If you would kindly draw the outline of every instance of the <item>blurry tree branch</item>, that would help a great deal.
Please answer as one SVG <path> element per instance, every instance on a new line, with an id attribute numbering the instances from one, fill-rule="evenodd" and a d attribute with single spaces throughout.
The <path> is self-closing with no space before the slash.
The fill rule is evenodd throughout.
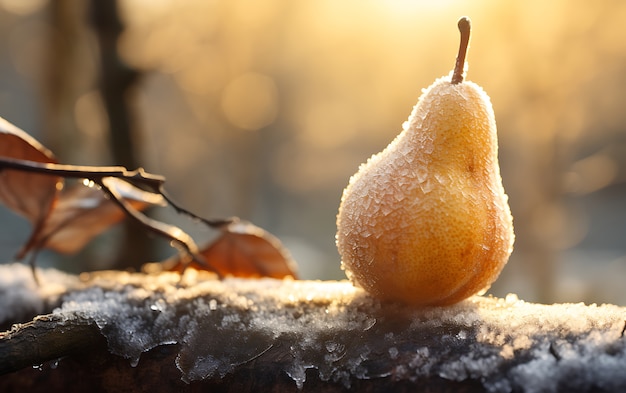
<path id="1" fill-rule="evenodd" d="M 74 118 L 74 107 L 87 68 L 86 64 L 81 64 L 81 53 L 84 49 L 81 44 L 84 39 L 83 13 L 84 9 L 84 3 L 68 0 L 60 0 L 49 3 L 50 31 L 47 38 L 48 42 L 46 56 L 45 78 L 42 84 L 42 93 L 44 117 L 43 127 L 48 144 L 62 157 L 68 157 L 75 148 L 77 129 Z"/>
<path id="2" fill-rule="evenodd" d="M 140 74 L 120 58 L 117 50 L 119 38 L 125 29 L 118 14 L 117 1 L 91 1 L 91 22 L 96 35 L 100 50 L 100 81 L 99 85 L 108 117 L 110 130 L 109 134 L 114 160 L 121 165 L 128 167 L 136 167 L 140 165 L 136 156 L 137 144 L 136 126 L 131 104 L 134 99 L 134 91 Z"/>
<path id="3" fill-rule="evenodd" d="M 90 5 L 90 21 L 96 35 L 100 50 L 100 73 L 99 86 L 109 123 L 109 138 L 111 151 L 114 161 L 118 164 L 128 167 L 140 167 L 137 156 L 139 141 L 136 118 L 133 114 L 133 102 L 136 98 L 136 87 L 140 75 L 139 71 L 130 67 L 120 56 L 118 52 L 118 41 L 124 29 L 119 13 L 117 0 L 109 1 L 91 0 Z M 137 229 L 135 222 L 127 222 L 125 228 L 125 234 L 116 265 L 120 268 L 133 267 L 138 269 L 141 262 L 150 259 L 151 248 L 147 238 Z"/>

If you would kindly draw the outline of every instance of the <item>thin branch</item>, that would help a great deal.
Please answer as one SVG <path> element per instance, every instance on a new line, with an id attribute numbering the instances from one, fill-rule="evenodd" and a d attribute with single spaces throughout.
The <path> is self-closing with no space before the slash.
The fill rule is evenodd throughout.
<path id="1" fill-rule="evenodd" d="M 38 287 L 41 283 L 36 268 L 36 260 L 39 254 L 41 248 L 37 247 L 33 251 L 30 256 L 28 263 L 31 269 L 32 275 L 35 283 Z"/>
<path id="2" fill-rule="evenodd" d="M 134 170 L 129 170 L 121 166 L 86 166 L 45 163 L 4 157 L 0 157 L 0 170 L 5 169 L 11 169 L 56 176 L 67 178 L 87 178 L 95 182 L 105 177 L 111 177 L 120 178 L 134 185 L 142 185 L 148 187 L 155 192 L 159 192 L 160 187 L 165 181 L 165 177 L 146 172 L 142 167 Z"/>
<path id="3" fill-rule="evenodd" d="M 106 179 L 98 179 L 93 181 L 99 185 L 104 192 L 129 216 L 148 230 L 160 236 L 171 240 L 171 245 L 182 251 L 188 255 L 190 259 L 198 263 L 217 274 L 219 278 L 223 278 L 217 270 L 212 268 L 208 262 L 199 254 L 199 249 L 192 237 L 179 228 L 150 218 L 133 208 L 116 189 L 106 186 Z M 189 263 L 184 263 L 185 268 Z"/>
<path id="4" fill-rule="evenodd" d="M 194 219 L 199 221 L 212 228 L 218 229 L 235 221 L 239 218 L 233 217 L 222 219 L 206 219 L 197 215 L 194 213 L 182 207 L 172 200 L 172 199 L 161 184 L 157 191 L 157 192 L 161 194 L 166 201 L 179 213 L 184 214 Z"/>
<path id="5" fill-rule="evenodd" d="M 221 278 L 220 273 L 215 269 L 199 254 L 199 250 L 192 237 L 177 227 L 149 218 L 132 207 L 117 190 L 106 185 L 106 178 L 118 178 L 137 186 L 143 186 L 160 195 L 179 213 L 185 214 L 201 222 L 214 229 L 218 229 L 235 221 L 238 218 L 214 219 L 210 220 L 203 218 L 180 206 L 171 199 L 164 188 L 165 177 L 149 173 L 142 168 L 134 170 L 129 170 L 121 166 L 110 166 L 106 167 L 70 165 L 51 163 L 45 163 L 6 157 L 0 157 L 0 170 L 17 170 L 67 178 L 88 179 L 100 186 L 103 191 L 131 218 L 153 233 L 170 240 L 172 244 L 189 256 L 189 261 L 194 261 L 215 272 Z M 34 272 L 34 258 L 31 263 Z M 184 262 L 183 271 L 188 264 Z"/>
<path id="6" fill-rule="evenodd" d="M 45 163 L 4 157 L 0 157 L 0 170 L 5 169 L 20 170 L 30 172 L 69 178 L 85 178 L 100 184 L 102 179 L 106 177 L 120 178 L 136 186 L 142 186 L 146 187 L 151 191 L 162 195 L 167 202 L 177 211 L 199 221 L 212 228 L 218 229 L 235 221 L 238 218 L 214 219 L 208 219 L 201 217 L 177 204 L 169 195 L 164 188 L 165 179 L 163 176 L 149 173 L 142 168 L 134 170 L 129 170 L 122 166 L 86 166 Z"/>

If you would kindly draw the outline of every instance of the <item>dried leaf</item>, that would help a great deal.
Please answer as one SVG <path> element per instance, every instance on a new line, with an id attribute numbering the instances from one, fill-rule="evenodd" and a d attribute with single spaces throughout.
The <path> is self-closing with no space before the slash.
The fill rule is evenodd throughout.
<path id="1" fill-rule="evenodd" d="M 184 255 L 170 261 L 184 267 L 191 263 L 197 265 L 206 261 L 206 266 L 197 266 L 214 270 L 219 276 L 258 277 L 283 278 L 289 276 L 295 277 L 295 264 L 286 250 L 275 237 L 250 223 L 237 220 L 201 220 L 208 225 L 221 230 L 221 236 L 200 253 L 191 237 L 179 228 L 149 218 L 138 212 L 151 204 L 163 205 L 168 202 L 179 211 L 198 217 L 172 203 L 166 195 L 162 187 L 163 178 L 145 173 L 141 169 L 131 172 L 119 167 L 85 167 L 66 165 L 57 165 L 52 153 L 23 131 L 0 117 L 0 161 L 0 200 L 11 209 L 31 220 L 34 226 L 32 236 L 16 257 L 21 258 L 30 251 L 48 247 L 58 252 L 69 253 L 77 251 L 98 234 L 123 219 L 126 214 L 138 221 L 146 228 L 171 240 L 173 245 L 184 251 Z M 63 178 L 55 175 L 74 177 L 78 174 L 87 177 L 93 182 L 101 186 L 102 190 L 80 185 L 59 194 L 63 187 Z M 146 192 L 116 177 L 124 176 L 130 182 L 140 181 L 158 193 Z M 10 169 L 19 164 L 20 170 Z M 34 257 L 31 261 L 34 270 Z"/>
<path id="2" fill-rule="evenodd" d="M 241 220 L 234 220 L 233 222 L 223 225 L 220 229 L 222 233 L 216 240 L 200 251 L 200 255 L 204 258 L 211 269 L 223 276 L 230 276 L 250 278 L 268 277 L 281 279 L 290 276 L 297 279 L 296 266 L 288 251 L 276 237 L 261 228 L 256 226 L 249 222 Z M 189 266 L 199 269 L 208 269 L 192 261 Z M 174 270 L 180 271 L 183 264 L 180 260 L 176 260 L 176 266 Z"/>
<path id="3" fill-rule="evenodd" d="M 78 184 L 61 193 L 59 198 L 50 216 L 37 236 L 36 248 L 48 248 L 61 253 L 73 253 L 78 251 L 93 238 L 125 218 L 125 212 L 98 187 L 87 182 L 87 184 Z M 165 205 L 165 200 L 161 195 L 141 190 L 122 180 L 114 178 L 105 178 L 107 187 L 115 189 L 133 208 L 140 211 L 152 205 Z"/>
<path id="4" fill-rule="evenodd" d="M 29 219 L 34 227 L 29 239 L 18 254 L 17 259 L 22 258 L 28 251 L 34 247 L 40 232 L 53 207 L 59 192 L 63 186 L 63 179 L 57 176 L 29 173 L 15 170 L 0 168 L 0 201 L 13 211 Z M 54 155 L 46 148 L 25 132 L 4 119 L 0 117 L 0 158 L 26 160 L 43 163 L 56 163 Z"/>
<path id="5" fill-rule="evenodd" d="M 63 179 L 59 177 L 0 168 L 0 201 L 13 211 L 29 219 L 34 226 L 33 235 L 37 232 L 49 214 L 59 191 L 63 185 Z M 36 140 L 22 130 L 0 117 L 0 158 L 9 158 L 34 161 L 44 163 L 56 163 L 54 155 Z"/>

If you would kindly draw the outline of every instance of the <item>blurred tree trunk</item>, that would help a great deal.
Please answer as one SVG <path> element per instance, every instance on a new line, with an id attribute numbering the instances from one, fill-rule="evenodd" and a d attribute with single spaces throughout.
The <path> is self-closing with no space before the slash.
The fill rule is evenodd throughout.
<path id="1" fill-rule="evenodd" d="M 120 18 L 117 1 L 105 1 L 91 0 L 90 5 L 90 21 L 95 32 L 100 51 L 100 70 L 99 87 L 109 122 L 109 138 L 112 157 L 116 165 L 121 165 L 133 170 L 140 166 L 137 154 L 141 139 L 138 134 L 136 116 L 133 115 L 133 105 L 136 98 L 136 89 L 140 74 L 137 70 L 129 67 L 120 57 L 118 51 L 119 38 L 125 29 Z M 135 222 L 127 221 L 124 228 L 124 236 L 114 268 L 138 268 L 143 263 L 150 259 L 151 249 L 149 240 Z"/>
<path id="2" fill-rule="evenodd" d="M 47 31 L 44 57 L 46 61 L 41 64 L 41 78 L 38 85 L 41 97 L 43 142 L 63 163 L 82 164 L 93 164 L 93 161 L 85 160 L 87 153 L 84 147 L 86 135 L 80 132 L 76 119 L 75 112 L 77 100 L 91 88 L 95 71 L 89 55 L 89 31 L 85 21 L 86 1 L 61 0 L 49 2 L 47 9 Z M 90 257 L 80 261 L 84 270 L 101 269 L 105 258 L 101 255 L 95 255 L 89 247 L 84 252 Z M 61 258 L 57 255 L 56 264 L 70 270 L 76 269 L 77 263 L 75 257 Z"/>
<path id="3" fill-rule="evenodd" d="M 80 64 L 80 42 L 84 32 L 81 25 L 83 14 L 81 4 L 74 1 L 60 0 L 49 3 L 50 19 L 50 30 L 48 39 L 45 74 L 42 90 L 44 117 L 43 127 L 47 144 L 60 157 L 70 157 L 69 150 L 78 148 L 75 145 L 77 130 L 73 113 L 75 101 L 80 93 L 79 76 L 77 70 L 81 69 Z"/>
<path id="4" fill-rule="evenodd" d="M 61 0 L 50 2 L 48 7 L 50 20 L 46 60 L 41 87 L 43 101 L 45 144 L 66 163 L 83 163 L 90 150 L 83 149 L 87 135 L 81 133 L 76 122 L 75 109 L 77 100 L 91 88 L 95 76 L 109 126 L 109 149 L 102 145 L 112 159 L 111 165 L 122 165 L 132 169 L 139 167 L 137 126 L 133 113 L 133 105 L 139 73 L 126 65 L 118 55 L 117 45 L 124 28 L 119 15 L 116 1 L 76 1 Z M 124 234 L 112 267 L 117 268 L 137 267 L 151 258 L 150 241 L 134 222 L 124 222 Z M 93 62 L 88 41 L 91 26 L 99 47 L 99 66 Z M 102 257 L 90 255 L 84 269 L 102 268 Z"/>

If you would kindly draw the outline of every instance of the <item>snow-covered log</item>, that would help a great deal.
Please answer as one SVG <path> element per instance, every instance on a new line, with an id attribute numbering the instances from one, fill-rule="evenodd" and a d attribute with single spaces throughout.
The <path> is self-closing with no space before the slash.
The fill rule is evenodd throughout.
<path id="1" fill-rule="evenodd" d="M 626 340 L 624 336 L 626 308 L 610 305 L 559 304 L 547 305 L 527 303 L 510 294 L 507 298 L 474 297 L 454 306 L 420 309 L 377 301 L 345 281 L 248 280 L 236 279 L 216 280 L 212 275 L 190 269 L 182 279 L 175 273 L 146 274 L 118 272 L 101 272 L 77 277 L 49 269 L 40 271 L 41 286 L 35 286 L 27 266 L 15 264 L 0 266 L 0 324 L 10 329 L 0 334 L 0 374 L 0 391 L 236 391 L 372 391 L 489 392 L 626 391 Z"/>

